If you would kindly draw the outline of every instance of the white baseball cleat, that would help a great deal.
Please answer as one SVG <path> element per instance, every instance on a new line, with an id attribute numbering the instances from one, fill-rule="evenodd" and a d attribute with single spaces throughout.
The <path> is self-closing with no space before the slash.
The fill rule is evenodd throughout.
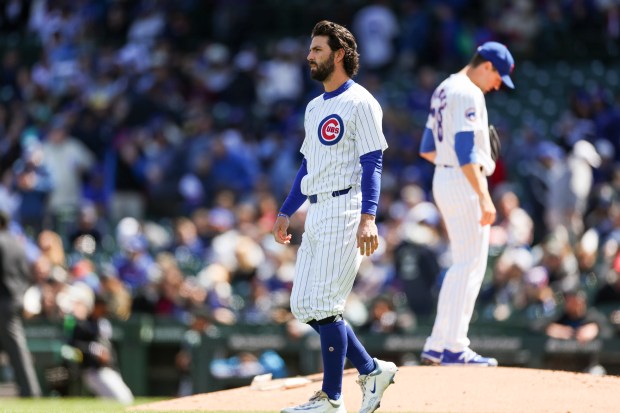
<path id="1" fill-rule="evenodd" d="M 312 413 L 347 413 L 347 411 L 342 396 L 337 400 L 329 399 L 328 395 L 320 389 L 309 400 L 309 401 L 300 405 L 286 408 L 281 410 L 281 413 L 299 413 L 303 412 Z"/>
<path id="2" fill-rule="evenodd" d="M 398 369 L 394 363 L 384 361 L 374 358 L 376 365 L 375 370 L 367 375 L 359 375 L 357 382 L 360 386 L 363 394 L 362 402 L 359 413 L 371 413 L 379 408 L 382 396 L 385 391 L 390 384 L 394 383 L 394 377 Z"/>

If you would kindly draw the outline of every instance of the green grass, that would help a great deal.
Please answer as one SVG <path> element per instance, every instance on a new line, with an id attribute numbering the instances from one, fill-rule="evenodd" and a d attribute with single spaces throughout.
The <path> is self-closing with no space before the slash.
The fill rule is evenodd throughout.
<path id="1" fill-rule="evenodd" d="M 94 398 L 52 398 L 30 399 L 6 398 L 0 397 L 0 413 L 123 413 L 127 412 L 126 407 L 118 403 Z M 145 398 L 140 398 L 135 401 L 134 405 L 138 405 L 162 400 L 163 399 Z M 196 410 L 194 411 L 184 411 L 181 413 L 204 413 L 208 410 Z M 239 413 L 241 412 L 227 411 L 213 412 L 209 410 L 209 413 Z M 277 413 L 275 412 L 249 412 L 245 411 L 244 413 Z M 166 413 L 159 410 L 158 413 Z"/>
<path id="2" fill-rule="evenodd" d="M 101 413 L 110 413 L 125 412 L 125 406 L 116 402 L 92 398 L 52 398 L 30 399 L 6 398 L 0 398 L 0 413 Z M 143 398 L 136 400 L 135 405 L 157 401 L 162 399 Z"/>

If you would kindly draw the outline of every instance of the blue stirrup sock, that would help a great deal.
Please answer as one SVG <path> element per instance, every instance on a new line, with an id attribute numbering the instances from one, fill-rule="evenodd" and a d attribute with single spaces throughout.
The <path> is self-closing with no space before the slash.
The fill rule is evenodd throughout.
<path id="1" fill-rule="evenodd" d="M 348 344 L 346 356 L 356 368 L 361 375 L 366 375 L 374 371 L 376 367 L 374 361 L 367 352 L 365 348 L 358 339 L 350 326 L 345 322 L 346 327 Z"/>
<path id="2" fill-rule="evenodd" d="M 367 352 L 365 348 L 356 336 L 349 324 L 345 322 L 347 335 L 347 344 L 346 357 L 358 371 L 362 375 L 367 375 L 375 370 L 376 366 L 374 360 Z M 314 320 L 308 323 L 316 332 L 320 334 L 318 321 Z"/>
<path id="3" fill-rule="evenodd" d="M 335 322 L 319 326 L 323 366 L 324 373 L 322 389 L 332 401 L 340 399 L 342 392 L 342 383 L 346 352 L 347 352 L 347 334 L 345 322 L 341 320 Z"/>

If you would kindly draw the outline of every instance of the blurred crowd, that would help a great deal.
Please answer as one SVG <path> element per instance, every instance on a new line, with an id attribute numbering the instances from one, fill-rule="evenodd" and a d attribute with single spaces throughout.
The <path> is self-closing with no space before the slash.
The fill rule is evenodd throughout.
<path id="1" fill-rule="evenodd" d="M 573 58 L 599 52 L 613 61 L 620 36 L 618 2 L 598 0 L 568 1 L 411 1 L 315 1 L 313 10 L 273 1 L 37 0 L 0 0 L 1 61 L 0 68 L 0 205 L 13 216 L 12 230 L 25 244 L 33 266 L 34 285 L 26 292 L 24 312 L 28 319 L 61 320 L 85 294 L 105 299 L 111 319 L 125 320 L 137 312 L 170 317 L 189 324 L 206 313 L 211 323 L 290 323 L 289 301 L 296 251 L 303 229 L 304 207 L 291 218 L 292 245 L 277 245 L 269 232 L 300 163 L 304 108 L 309 99 L 321 93 L 320 84 L 310 81 L 305 61 L 309 32 L 316 21 L 327 17 L 351 27 L 359 42 L 362 70 L 357 80 L 375 95 L 384 109 L 384 131 L 390 147 L 385 154 L 382 193 L 377 220 L 381 234 L 380 251 L 364 261 L 344 316 L 354 325 L 368 332 L 410 331 L 433 312 L 441 279 L 451 260 L 444 229 L 430 192 L 433 167 L 417 155 L 430 95 L 444 71 L 457 71 L 476 45 L 487 40 L 502 40 L 516 53 L 518 66 L 523 59 Z M 499 215 L 491 236 L 491 259 L 476 313 L 478 320 L 522 322 L 542 330 L 544 322 L 563 318 L 567 294 L 584 298 L 583 307 L 568 320 L 585 319 L 587 311 L 601 311 L 601 332 L 610 335 L 620 322 L 620 106 L 616 92 L 603 86 L 597 90 L 575 90 L 548 137 L 527 124 L 515 131 L 500 128 L 504 153 L 491 183 Z M 570 50 L 562 46 L 573 38 Z"/>

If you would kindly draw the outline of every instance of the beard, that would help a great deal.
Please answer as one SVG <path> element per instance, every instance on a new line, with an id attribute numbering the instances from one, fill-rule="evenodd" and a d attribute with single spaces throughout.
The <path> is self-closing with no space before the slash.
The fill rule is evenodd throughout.
<path id="1" fill-rule="evenodd" d="M 335 67 L 334 57 L 334 53 L 332 52 L 326 62 L 321 64 L 315 62 L 316 66 L 313 70 L 312 65 L 310 71 L 311 78 L 318 81 L 322 82 L 326 80 L 333 72 Z"/>

